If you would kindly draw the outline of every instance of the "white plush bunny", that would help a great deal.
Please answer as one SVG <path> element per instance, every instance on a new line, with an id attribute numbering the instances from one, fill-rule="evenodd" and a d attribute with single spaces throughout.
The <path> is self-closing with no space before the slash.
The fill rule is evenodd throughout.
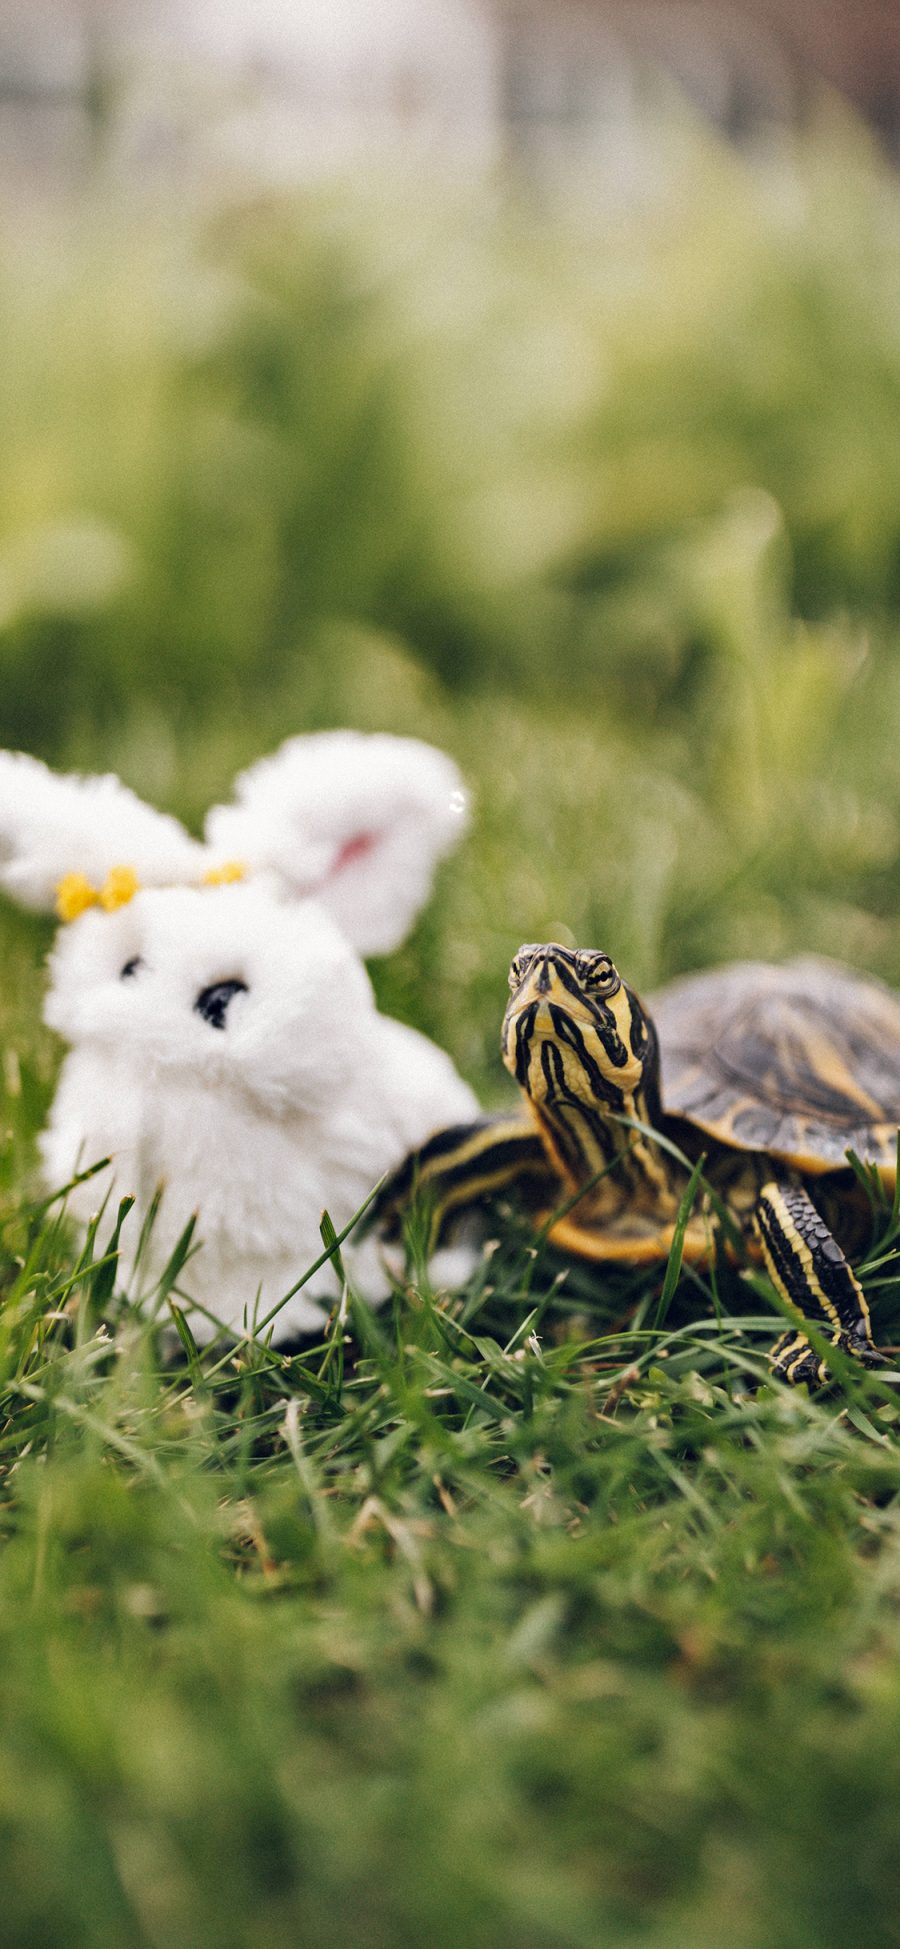
<path id="1" fill-rule="evenodd" d="M 429 891 L 435 865 L 462 830 L 466 802 L 456 768 L 447 757 L 414 740 L 338 732 L 293 739 L 238 779 L 235 803 L 210 813 L 204 843 L 192 840 L 177 821 L 143 804 L 115 778 L 58 777 L 32 757 L 0 752 L 0 886 L 23 905 L 56 910 L 65 920 L 52 955 L 44 1018 L 70 1044 L 41 1148 L 46 1185 L 57 1189 L 98 1158 L 111 1157 L 110 1170 L 76 1187 L 69 1208 L 85 1224 L 108 1189 L 137 1197 L 129 1225 L 133 1241 L 158 1186 L 165 1187 L 148 1270 L 161 1269 L 193 1211 L 202 1245 L 181 1276 L 197 1338 L 210 1337 L 210 1314 L 236 1331 L 273 1308 L 322 1250 L 319 1223 L 324 1206 L 340 1231 L 380 1176 L 442 1125 L 471 1118 L 478 1105 L 447 1056 L 416 1031 L 378 1014 L 361 955 L 397 946 Z M 314 1327 L 338 1288 L 330 1263 L 277 1315 L 278 1336 Z M 377 1241 L 347 1247 L 348 1270 L 364 1297 L 377 1302 L 390 1287 Z"/>

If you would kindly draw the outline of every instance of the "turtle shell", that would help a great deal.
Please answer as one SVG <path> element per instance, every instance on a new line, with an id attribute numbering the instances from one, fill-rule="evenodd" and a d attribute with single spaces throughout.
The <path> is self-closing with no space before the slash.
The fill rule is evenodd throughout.
<path id="1" fill-rule="evenodd" d="M 687 1119 L 727 1147 L 772 1154 L 813 1175 L 845 1166 L 847 1148 L 878 1167 L 888 1182 L 895 1176 L 900 1115 L 900 998 L 879 981 L 826 959 L 801 958 L 780 966 L 751 962 L 738 963 L 678 980 L 650 1002 L 660 1041 L 662 1100 L 666 1114 Z"/>

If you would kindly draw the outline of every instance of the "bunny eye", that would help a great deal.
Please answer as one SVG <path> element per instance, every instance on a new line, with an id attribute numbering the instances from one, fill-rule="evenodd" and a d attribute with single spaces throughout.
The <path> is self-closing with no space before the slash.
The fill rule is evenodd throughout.
<path id="1" fill-rule="evenodd" d="M 211 1027 L 224 1031 L 228 1007 L 235 994 L 248 991 L 246 984 L 240 979 L 222 980 L 202 990 L 194 1002 L 194 1009 Z"/>
<path id="2" fill-rule="evenodd" d="M 120 970 L 120 979 L 124 980 L 133 977 L 144 964 L 142 957 L 136 956 L 127 961 Z"/>

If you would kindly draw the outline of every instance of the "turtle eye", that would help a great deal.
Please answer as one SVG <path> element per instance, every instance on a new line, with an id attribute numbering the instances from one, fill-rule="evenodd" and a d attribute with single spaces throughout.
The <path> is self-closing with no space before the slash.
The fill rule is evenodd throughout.
<path id="1" fill-rule="evenodd" d="M 531 947 L 523 947 L 512 961 L 508 977 L 510 990 L 514 992 L 522 983 L 534 957 L 536 950 Z"/>
<path id="2" fill-rule="evenodd" d="M 609 994 L 614 992 L 620 986 L 620 979 L 614 966 L 608 956 L 591 952 L 576 955 L 576 968 L 579 978 L 587 989 L 596 992 Z"/>
<path id="3" fill-rule="evenodd" d="M 128 960 L 121 969 L 119 978 L 125 980 L 134 977 L 137 973 L 144 965 L 143 959 L 139 956 L 135 956 Z"/>

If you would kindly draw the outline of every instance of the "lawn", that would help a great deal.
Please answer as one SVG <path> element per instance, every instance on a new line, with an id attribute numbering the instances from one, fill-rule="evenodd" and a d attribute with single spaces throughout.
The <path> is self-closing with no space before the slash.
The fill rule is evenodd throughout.
<path id="1" fill-rule="evenodd" d="M 342 723 L 424 735 L 453 752 L 474 789 L 473 827 L 409 944 L 372 971 L 383 1005 L 438 1039 L 491 1105 L 511 1100 L 496 1048 L 508 960 L 521 940 L 556 937 L 607 948 L 641 989 L 727 956 L 828 952 L 900 984 L 900 444 L 900 203 L 895 182 L 856 130 L 834 126 L 753 166 L 675 122 L 654 134 L 654 167 L 629 202 L 498 185 L 488 200 L 434 182 L 399 196 L 388 181 L 210 211 L 111 193 L 6 219 L 0 286 L 5 371 L 0 389 L 0 655 L 2 739 L 62 764 L 109 767 L 195 825 L 240 767 L 291 731 Z M 152 1293 L 116 1254 L 111 1209 L 83 1250 L 35 1182 L 35 1148 L 60 1056 L 39 1015 L 49 925 L 4 907 L 0 1193 L 0 1869 L 4 1941 L 23 1949 L 274 1949 L 348 1942 L 362 1949 L 585 1949 L 631 1943 L 653 1949 L 840 1949 L 898 1941 L 900 1487 L 893 1389 L 862 1372 L 815 1399 L 770 1381 L 764 1353 L 779 1324 L 765 1279 L 742 1265 L 682 1278 L 663 1316 L 658 1278 L 587 1271 L 536 1248 L 513 1213 L 496 1213 L 496 1245 L 464 1293 L 433 1292 L 412 1235 L 409 1281 L 377 1316 L 354 1302 L 300 1353 L 252 1343 L 163 1358 L 178 1267 Z M 888 1207 L 875 1207 L 866 1277 L 881 1345 L 900 1341 L 900 1260 Z"/>

